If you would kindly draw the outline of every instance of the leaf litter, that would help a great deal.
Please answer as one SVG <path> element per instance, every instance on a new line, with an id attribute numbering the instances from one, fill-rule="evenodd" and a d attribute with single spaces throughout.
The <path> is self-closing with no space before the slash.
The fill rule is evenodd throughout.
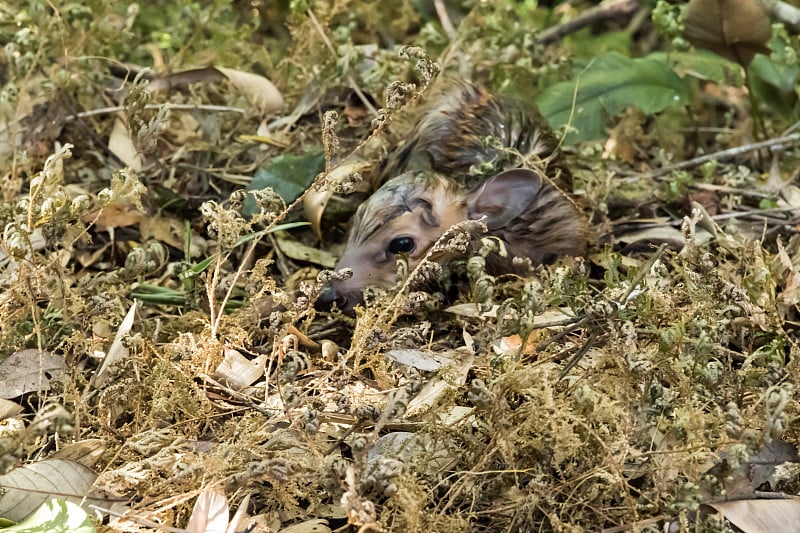
<path id="1" fill-rule="evenodd" d="M 326 271 L 343 243 L 347 219 L 373 184 L 380 160 L 403 139 L 437 69 L 479 80 L 494 90 L 542 90 L 566 124 L 572 68 L 582 65 L 557 43 L 546 46 L 528 39 L 532 32 L 578 13 L 532 5 L 447 4 L 446 13 L 398 1 L 398 11 L 354 0 L 281 5 L 176 2 L 164 8 L 186 25 L 165 25 L 156 49 L 143 21 L 156 10 L 148 4 L 89 12 L 74 4 L 51 4 L 56 20 L 30 6 L 17 16 L 28 33 L 4 29 L 1 150 L 4 155 L 0 289 L 0 357 L 21 367 L 4 371 L 4 397 L 19 403 L 2 423 L 3 473 L 21 481 L 13 494 L 39 491 L 78 502 L 106 516 L 99 529 L 128 531 L 180 527 L 193 531 L 257 529 L 261 531 L 628 531 L 758 531 L 796 520 L 798 484 L 798 314 L 800 278 L 796 154 L 790 131 L 781 152 L 745 152 L 670 170 L 673 164 L 752 142 L 746 93 L 720 79 L 689 89 L 660 56 L 630 60 L 633 50 L 602 56 L 632 69 L 645 63 L 653 79 L 666 79 L 688 114 L 664 107 L 635 110 L 593 69 L 590 88 L 617 99 L 597 111 L 608 124 L 572 122 L 602 139 L 565 146 L 579 201 L 592 220 L 593 243 L 586 257 L 537 268 L 531 277 L 467 275 L 465 263 L 454 262 L 443 285 L 407 282 L 395 293 L 372 292 L 356 316 L 314 310 L 314 301 L 334 274 Z M 66 460 L 58 474 L 82 480 L 54 488 L 24 477 L 25 468 L 45 467 Z M 294 171 L 279 158 L 309 162 L 323 145 L 326 169 Z M 784 134 L 785 117 L 767 114 L 763 130 Z M 261 174 L 274 189 L 242 187 Z M 0 516 L 14 517 L 5 494 L 0 500 Z M 169 88 L 150 92 L 147 80 Z M 69 53 L 55 55 L 68 37 Z M 591 47 L 593 35 L 575 34 Z"/>

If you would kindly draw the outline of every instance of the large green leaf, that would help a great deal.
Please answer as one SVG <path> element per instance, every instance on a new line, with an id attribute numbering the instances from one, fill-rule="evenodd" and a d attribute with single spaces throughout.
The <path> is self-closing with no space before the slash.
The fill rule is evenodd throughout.
<path id="1" fill-rule="evenodd" d="M 290 203 L 302 194 L 311 183 L 315 177 L 324 167 L 324 153 L 320 150 L 312 150 L 299 155 L 291 154 L 286 154 L 275 157 L 266 165 L 257 170 L 247 190 L 257 190 L 269 187 L 276 191 L 286 203 Z M 254 200 L 248 195 L 245 201 L 243 212 L 247 215 L 252 215 L 256 208 Z"/>
<path id="2" fill-rule="evenodd" d="M 604 135 L 607 118 L 619 113 L 629 106 L 636 106 L 646 113 L 657 113 L 671 106 L 685 105 L 689 97 L 688 85 L 662 60 L 648 57 L 633 59 L 615 52 L 611 52 L 597 57 L 572 81 L 560 83 L 545 89 L 538 101 L 540 109 L 552 127 L 557 129 L 570 124 L 565 142 L 569 143 L 599 138 Z"/>

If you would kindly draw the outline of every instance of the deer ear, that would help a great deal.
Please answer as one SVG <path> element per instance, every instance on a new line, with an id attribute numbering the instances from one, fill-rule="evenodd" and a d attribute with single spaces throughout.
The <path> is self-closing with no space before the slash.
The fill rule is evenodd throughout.
<path id="1" fill-rule="evenodd" d="M 467 200 L 469 219 L 478 219 L 486 215 L 486 223 L 490 230 L 502 227 L 528 210 L 540 193 L 543 187 L 554 187 L 543 180 L 540 174 L 528 169 L 514 169 L 499 173 L 486 181 L 479 189 L 470 194 Z"/>

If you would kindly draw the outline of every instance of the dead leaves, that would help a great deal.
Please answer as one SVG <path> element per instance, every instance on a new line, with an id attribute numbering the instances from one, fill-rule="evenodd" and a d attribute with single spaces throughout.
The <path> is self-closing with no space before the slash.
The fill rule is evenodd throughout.
<path id="1" fill-rule="evenodd" d="M 49 352 L 36 349 L 26 349 L 13 354 L 4 359 L 0 364 L 0 398 L 7 399 L 12 399 L 31 392 L 43 392 L 49 390 L 51 381 L 60 379 L 64 374 L 66 369 L 63 357 Z"/>
<path id="2" fill-rule="evenodd" d="M 688 5 L 684 19 L 685 37 L 694 44 L 712 51 L 745 67 L 750 64 L 755 54 L 768 52 L 766 45 L 772 34 L 769 13 L 759 0 L 691 0 Z"/>
<path id="3" fill-rule="evenodd" d="M 5 489 L 0 496 L 0 516 L 15 520 L 21 520 L 28 516 L 43 503 L 54 496 L 65 499 L 78 505 L 86 504 L 85 499 L 97 477 L 96 473 L 86 466 L 74 461 L 51 458 L 13 469 L 7 474 L 0 476 L 0 485 Z M 91 503 L 102 505 L 102 500 L 94 498 L 90 499 Z"/>
<path id="4" fill-rule="evenodd" d="M 189 70 L 176 73 L 157 76 L 148 84 L 148 89 L 154 91 L 169 90 L 184 86 L 201 83 L 212 83 L 227 79 L 231 84 L 253 107 L 256 112 L 262 115 L 268 115 L 283 109 L 284 101 L 282 94 L 272 82 L 264 77 L 253 73 L 222 67 L 208 67 L 206 68 Z"/>

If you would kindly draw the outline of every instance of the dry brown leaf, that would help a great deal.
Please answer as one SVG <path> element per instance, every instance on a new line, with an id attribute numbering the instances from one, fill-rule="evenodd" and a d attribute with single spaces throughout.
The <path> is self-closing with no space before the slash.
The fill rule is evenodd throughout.
<path id="1" fill-rule="evenodd" d="M 270 114 L 281 110 L 284 105 L 284 100 L 282 95 L 275 85 L 265 77 L 251 73 L 223 67 L 206 67 L 208 68 L 195 69 L 159 76 L 150 81 L 147 88 L 152 91 L 169 90 L 178 87 L 200 83 L 218 82 L 226 78 L 261 114 Z"/>
<path id="2" fill-rule="evenodd" d="M 140 234 L 142 242 L 153 240 L 160 241 L 180 250 L 184 249 L 184 240 L 186 232 L 186 227 L 183 221 L 177 218 L 169 216 L 163 216 L 153 217 L 143 216 L 140 221 L 139 226 Z"/>
<path id="3" fill-rule="evenodd" d="M 333 192 L 326 190 L 310 190 L 305 196 L 303 200 L 303 206 L 306 219 L 310 224 L 315 234 L 320 238 L 322 237 L 321 230 L 321 219 L 328 202 L 333 195 Z"/>
<path id="4" fill-rule="evenodd" d="M 193 69 L 167 74 L 157 76 L 149 82 L 147 88 L 151 91 L 169 90 L 175 88 L 200 83 L 216 82 L 227 78 L 221 71 L 213 67 L 205 67 L 207 68 Z"/>
<path id="5" fill-rule="evenodd" d="M 9 418 L 13 417 L 17 415 L 23 411 L 23 407 L 19 404 L 15 402 L 2 398 L 0 398 L 0 420 L 5 420 Z"/>
<path id="6" fill-rule="evenodd" d="M 729 521 L 745 533 L 767 533 L 800 531 L 800 498 L 785 499 L 751 499 L 712 503 L 706 504 L 719 512 Z"/>
<path id="7" fill-rule="evenodd" d="M 316 350 L 320 350 L 320 343 L 318 343 L 299 330 L 295 325 L 289 324 L 286 329 L 287 333 L 293 335 L 297 337 L 298 341 L 302 346 Z"/>
<path id="8" fill-rule="evenodd" d="M 94 222 L 96 227 L 100 231 L 107 231 L 113 228 L 118 228 L 131 226 L 148 219 L 146 214 L 138 210 L 135 206 L 128 204 L 110 204 L 104 208 L 98 216 L 90 213 L 83 217 L 85 222 Z"/>
<path id="9" fill-rule="evenodd" d="M 45 501 L 54 496 L 82 505 L 89 503 L 102 506 L 104 502 L 94 499 L 84 499 L 98 475 L 86 466 L 74 461 L 59 459 L 48 459 L 13 469 L 0 477 L 0 485 L 4 490 L 0 496 L 0 516 L 16 521 L 24 519 Z"/>
<path id="10" fill-rule="evenodd" d="M 710 216 L 714 216 L 720 213 L 720 206 L 721 200 L 716 191 L 701 190 L 690 193 L 687 198 L 687 205 L 690 207 L 695 204 L 701 205 Z"/>
<path id="11" fill-rule="evenodd" d="M 275 239 L 279 249 L 287 256 L 292 259 L 309 262 L 327 268 L 333 268 L 338 258 L 329 252 L 310 246 L 304 244 L 290 236 L 285 232 L 276 232 Z"/>
<path id="12" fill-rule="evenodd" d="M 15 398 L 29 392 L 40 392 L 49 390 L 51 380 L 60 378 L 64 373 L 65 365 L 62 357 L 49 352 L 36 349 L 26 349 L 12 354 L 0 363 L 0 398 L 8 399 Z"/>
<path id="13" fill-rule="evenodd" d="M 771 25 L 768 12 L 758 0 L 689 0 L 684 19 L 684 37 L 695 45 L 712 51 L 723 57 L 737 62 L 746 67 L 757 53 L 767 53 L 766 44 L 771 36 Z"/>
<path id="14" fill-rule="evenodd" d="M 94 467 L 99 460 L 108 448 L 107 442 L 103 439 L 85 439 L 80 441 L 68 444 L 54 453 L 51 457 L 66 460 L 76 461 L 90 468 Z"/>

